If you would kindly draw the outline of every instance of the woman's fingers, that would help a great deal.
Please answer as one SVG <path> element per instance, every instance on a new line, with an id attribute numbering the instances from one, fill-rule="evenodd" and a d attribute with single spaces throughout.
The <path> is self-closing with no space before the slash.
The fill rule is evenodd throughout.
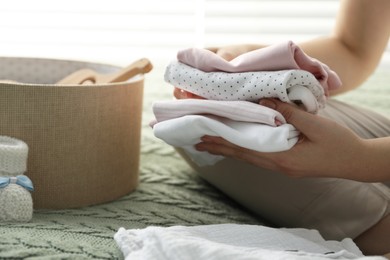
<path id="1" fill-rule="evenodd" d="M 205 99 L 202 97 L 187 91 L 181 89 L 176 87 L 174 87 L 174 89 L 173 94 L 176 99 Z"/>
<path id="2" fill-rule="evenodd" d="M 238 146 L 229 142 L 221 137 L 215 136 L 205 136 L 201 138 L 202 142 L 194 146 L 199 151 L 206 151 L 212 154 L 217 155 L 221 155 L 227 157 L 233 158 L 250 163 L 259 167 L 276 170 L 278 169 L 277 165 L 273 162 L 272 157 L 277 153 L 265 153 L 259 152 Z"/>

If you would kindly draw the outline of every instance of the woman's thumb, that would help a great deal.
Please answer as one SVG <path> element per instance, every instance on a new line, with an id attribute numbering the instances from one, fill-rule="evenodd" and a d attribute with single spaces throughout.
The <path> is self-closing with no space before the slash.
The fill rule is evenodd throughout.
<path id="1" fill-rule="evenodd" d="M 295 126 L 297 129 L 308 137 L 310 137 L 311 134 L 318 133 L 321 127 L 318 121 L 319 118 L 316 116 L 300 109 L 296 106 L 280 101 L 276 99 L 262 99 L 259 104 L 278 111 L 283 115 L 287 122 Z"/>

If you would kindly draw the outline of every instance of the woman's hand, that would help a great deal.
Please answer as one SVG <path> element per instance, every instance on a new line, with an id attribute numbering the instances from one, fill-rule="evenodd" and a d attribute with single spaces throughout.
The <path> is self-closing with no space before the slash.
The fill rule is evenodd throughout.
<path id="1" fill-rule="evenodd" d="M 174 87 L 174 89 L 173 94 L 176 99 L 206 99 L 202 97 L 187 91 L 180 89 L 181 88 Z"/>
<path id="2" fill-rule="evenodd" d="M 267 106 L 281 112 L 288 122 L 295 126 L 301 133 L 301 137 L 296 145 L 288 151 L 271 153 L 258 152 L 237 146 L 219 137 L 205 136 L 202 138 L 202 142 L 196 145 L 196 149 L 200 151 L 206 151 L 212 154 L 230 157 L 248 162 L 257 166 L 284 173 L 290 176 L 297 177 L 309 176 L 316 177 L 335 177 L 359 180 L 365 181 L 369 172 L 365 171 L 366 166 L 364 160 L 368 157 L 365 141 L 357 136 L 350 130 L 341 126 L 330 120 L 305 112 L 294 106 L 274 99 L 265 99 L 260 102 L 261 105 Z"/>

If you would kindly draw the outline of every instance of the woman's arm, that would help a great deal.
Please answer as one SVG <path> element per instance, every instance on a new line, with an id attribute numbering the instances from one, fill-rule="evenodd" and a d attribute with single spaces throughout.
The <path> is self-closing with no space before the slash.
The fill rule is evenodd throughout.
<path id="1" fill-rule="evenodd" d="M 390 34 L 390 0 L 342 0 L 336 21 L 336 25 L 332 34 L 321 38 L 299 43 L 297 44 L 310 56 L 316 58 L 326 64 L 339 75 L 343 83 L 343 87 L 330 93 L 331 95 L 347 91 L 357 87 L 368 78 L 377 66 L 386 47 Z M 234 45 L 213 49 L 216 53 L 229 60 L 245 52 L 264 47 L 266 45 L 250 44 L 244 44 L 242 45 Z"/>
<path id="2" fill-rule="evenodd" d="M 390 1 L 386 0 L 342 0 L 337 17 L 333 34 L 324 38 L 302 43 L 300 45 L 307 54 L 320 60 L 332 68 L 340 77 L 343 83 L 343 87 L 330 94 L 334 94 L 344 92 L 356 88 L 370 76 L 377 66 L 387 45 L 390 34 Z"/>

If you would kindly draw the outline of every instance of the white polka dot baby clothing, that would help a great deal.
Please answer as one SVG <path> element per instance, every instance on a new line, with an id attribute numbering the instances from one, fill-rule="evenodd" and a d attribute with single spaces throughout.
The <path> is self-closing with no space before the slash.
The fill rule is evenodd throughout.
<path id="1" fill-rule="evenodd" d="M 316 113 L 325 106 L 325 96 L 323 88 L 312 74 L 303 70 L 262 71 L 254 72 L 231 73 L 221 72 L 204 72 L 177 61 L 173 61 L 167 67 L 165 72 L 164 79 L 171 84 L 179 88 L 208 99 L 217 100 L 241 100 L 257 102 L 262 98 L 278 98 L 283 102 L 303 104 L 307 112 Z"/>
<path id="2" fill-rule="evenodd" d="M 298 69 L 305 70 L 313 74 L 323 87 L 326 95 L 328 95 L 328 90 L 338 89 L 341 85 L 341 82 L 337 74 L 333 71 L 325 64 L 305 54 L 297 45 L 290 41 L 272 45 L 243 54 L 230 61 L 225 60 L 216 54 L 206 49 L 192 48 L 186 49 L 178 52 L 177 57 L 178 61 L 205 72 L 220 71 L 232 73 L 254 71 L 274 71 L 290 69 Z"/>

